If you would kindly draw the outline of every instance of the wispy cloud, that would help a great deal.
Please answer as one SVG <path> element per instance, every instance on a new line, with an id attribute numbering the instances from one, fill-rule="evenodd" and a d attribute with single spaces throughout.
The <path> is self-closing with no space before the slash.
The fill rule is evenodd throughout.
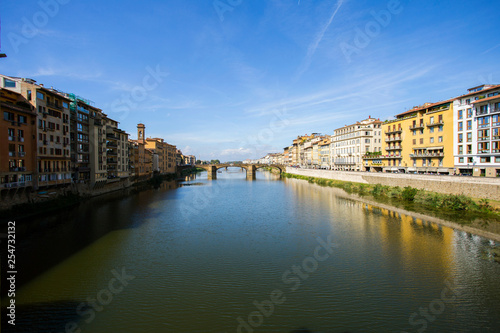
<path id="1" fill-rule="evenodd" d="M 295 81 L 297 81 L 309 67 L 311 65 L 312 59 L 320 43 L 329 27 L 333 21 L 334 18 L 344 2 L 344 0 L 338 0 L 335 9 L 329 19 L 316 35 L 314 39 L 310 45 L 309 45 L 307 53 L 305 57 L 294 78 Z"/>

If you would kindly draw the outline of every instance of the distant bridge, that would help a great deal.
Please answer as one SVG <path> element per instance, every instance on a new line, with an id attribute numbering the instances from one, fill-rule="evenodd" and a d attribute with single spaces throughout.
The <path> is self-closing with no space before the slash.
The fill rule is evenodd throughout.
<path id="1" fill-rule="evenodd" d="M 234 167 L 241 168 L 246 170 L 247 179 L 254 179 L 256 170 L 260 168 L 271 167 L 269 168 L 274 168 L 279 170 L 280 174 L 286 172 L 286 166 L 278 164 L 253 164 L 231 163 L 225 163 L 221 164 L 211 164 L 207 165 L 207 164 L 203 165 L 199 164 L 195 165 L 195 167 L 206 169 L 208 174 L 208 179 L 217 179 L 217 170 L 223 168 Z"/>

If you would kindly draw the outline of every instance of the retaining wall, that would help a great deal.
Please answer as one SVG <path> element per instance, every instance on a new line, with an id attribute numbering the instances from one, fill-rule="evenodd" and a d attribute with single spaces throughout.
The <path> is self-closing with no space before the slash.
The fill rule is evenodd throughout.
<path id="1" fill-rule="evenodd" d="M 402 187 L 409 186 L 420 189 L 446 194 L 463 194 L 470 197 L 477 198 L 484 198 L 492 200 L 500 201 L 500 178 L 473 177 L 436 175 L 394 174 L 390 173 L 356 172 L 352 172 L 325 170 L 304 169 L 287 167 L 285 172 L 293 174 L 321 178 L 370 184 L 377 184 Z"/>

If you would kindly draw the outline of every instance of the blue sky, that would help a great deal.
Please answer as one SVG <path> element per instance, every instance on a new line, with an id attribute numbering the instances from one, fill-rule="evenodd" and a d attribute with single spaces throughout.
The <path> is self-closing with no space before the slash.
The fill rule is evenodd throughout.
<path id="1" fill-rule="evenodd" d="M 332 134 L 334 129 L 371 116 L 387 119 L 416 105 L 447 99 L 465 93 L 467 88 L 484 83 L 500 83 L 500 36 L 500 1 L 409 1 L 215 0 L 119 1 L 69 0 L 11 1 L 0 2 L 1 32 L 1 49 L 8 57 L 0 60 L 0 74 L 33 78 L 46 86 L 77 94 L 93 101 L 135 139 L 137 122 L 145 123 L 147 136 L 162 137 L 188 154 L 193 154 L 202 159 L 236 160 L 260 157 L 266 153 L 282 151 L 299 134 L 321 133 Z"/>

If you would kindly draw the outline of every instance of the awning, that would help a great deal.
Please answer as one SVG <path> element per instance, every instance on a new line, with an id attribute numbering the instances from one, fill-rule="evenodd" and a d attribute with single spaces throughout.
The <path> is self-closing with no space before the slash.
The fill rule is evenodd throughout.
<path id="1" fill-rule="evenodd" d="M 439 168 L 438 167 L 437 172 L 442 173 L 450 172 L 451 171 L 447 168 Z"/>
<path id="2" fill-rule="evenodd" d="M 391 171 L 397 171 L 400 169 L 397 167 L 393 167 L 392 166 Z"/>
<path id="3" fill-rule="evenodd" d="M 417 168 L 415 167 L 408 167 L 407 171 L 412 172 L 417 171 Z"/>
<path id="4" fill-rule="evenodd" d="M 428 167 L 426 171 L 429 172 L 437 172 L 437 168 L 429 167 Z"/>
<path id="5" fill-rule="evenodd" d="M 438 146 L 436 147 L 428 147 L 427 150 L 440 150 L 445 148 L 442 146 Z"/>

